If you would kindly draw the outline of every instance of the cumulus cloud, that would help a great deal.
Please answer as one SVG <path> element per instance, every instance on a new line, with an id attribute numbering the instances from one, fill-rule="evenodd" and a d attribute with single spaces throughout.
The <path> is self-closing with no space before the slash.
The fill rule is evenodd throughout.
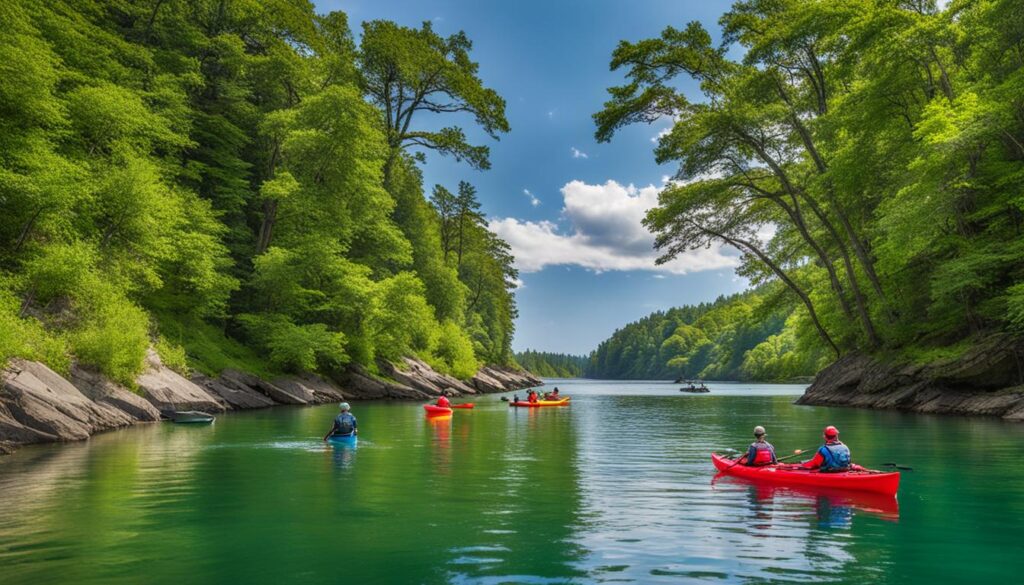
<path id="1" fill-rule="evenodd" d="M 536 207 L 540 205 L 541 201 L 528 189 L 524 188 L 523 191 L 524 195 L 529 199 L 532 206 Z"/>
<path id="2" fill-rule="evenodd" d="M 514 218 L 496 218 L 489 222 L 490 229 L 510 244 L 519 269 L 525 273 L 538 271 L 548 266 L 578 266 L 598 272 L 618 270 L 645 270 L 676 274 L 731 267 L 739 263 L 736 250 L 716 246 L 686 253 L 666 264 L 656 267 L 657 252 L 653 249 L 654 237 L 641 223 L 647 211 L 656 205 L 660 188 L 651 185 L 640 189 L 632 185 L 625 186 L 613 181 L 594 186 L 575 179 L 560 189 L 564 200 L 562 214 L 566 228 L 552 221 L 524 221 Z"/>
<path id="3" fill-rule="evenodd" d="M 573 158 L 578 159 L 580 158 L 585 159 L 589 158 L 588 154 L 580 150 L 575 147 L 571 147 L 571 153 Z"/>

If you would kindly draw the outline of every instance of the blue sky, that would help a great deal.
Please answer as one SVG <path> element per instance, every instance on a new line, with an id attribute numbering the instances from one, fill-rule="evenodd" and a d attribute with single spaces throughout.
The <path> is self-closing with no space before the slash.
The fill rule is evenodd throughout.
<path id="1" fill-rule="evenodd" d="M 744 289 L 747 283 L 733 274 L 735 251 L 703 249 L 665 267 L 654 268 L 651 240 L 639 221 L 674 167 L 654 164 L 653 140 L 670 122 L 624 129 L 608 144 L 596 144 L 591 114 L 601 109 L 608 87 L 622 82 L 622 72 L 609 72 L 608 63 L 618 41 L 656 37 L 667 24 L 679 27 L 698 19 L 716 35 L 718 19 L 730 2 L 675 0 L 586 1 L 316 0 L 318 11 L 345 10 L 357 36 L 362 21 L 385 18 L 410 27 L 430 19 L 438 32 L 445 35 L 464 30 L 473 42 L 472 58 L 480 64 L 480 77 L 506 100 L 506 114 L 512 130 L 496 142 L 474 128 L 470 119 L 448 119 L 443 124 L 461 123 L 472 142 L 490 145 L 492 169 L 480 172 L 430 152 L 423 170 L 428 191 L 437 182 L 454 189 L 460 179 L 474 184 L 492 229 L 512 244 L 521 273 L 522 287 L 516 292 L 520 311 L 514 349 L 531 349 L 586 354 L 619 327 L 659 309 L 703 301 Z M 685 79 L 680 86 L 691 94 L 697 85 Z M 421 125 L 435 127 L 438 121 L 421 119 Z"/>

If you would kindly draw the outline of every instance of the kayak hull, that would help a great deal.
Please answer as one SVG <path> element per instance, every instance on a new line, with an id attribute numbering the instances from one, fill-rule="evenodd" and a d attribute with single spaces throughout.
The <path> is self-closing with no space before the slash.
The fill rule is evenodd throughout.
<path id="1" fill-rule="evenodd" d="M 742 464 L 736 465 L 734 461 L 712 453 L 712 462 L 721 473 L 760 482 L 793 486 L 817 487 L 877 493 L 895 497 L 898 490 L 900 476 L 899 472 L 856 471 L 832 473 L 824 473 L 813 470 L 791 470 L 776 466 L 750 467 Z"/>
<path id="2" fill-rule="evenodd" d="M 428 416 L 438 416 L 449 415 L 453 412 L 451 408 L 435 406 L 437 405 L 427 404 L 424 408 Z"/>
<path id="3" fill-rule="evenodd" d="M 355 445 L 358 440 L 358 436 L 353 433 L 346 435 L 332 435 L 328 437 L 328 442 L 333 444 L 348 445 Z"/>
<path id="4" fill-rule="evenodd" d="M 535 402 L 521 401 L 508 403 L 510 407 L 525 407 L 530 408 L 554 406 L 565 406 L 569 404 L 570 396 L 556 401 L 546 400 L 542 400 Z"/>

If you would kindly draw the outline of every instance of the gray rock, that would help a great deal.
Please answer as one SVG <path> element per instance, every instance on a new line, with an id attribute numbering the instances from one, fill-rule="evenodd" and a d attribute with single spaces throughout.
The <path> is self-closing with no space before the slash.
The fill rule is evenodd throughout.
<path id="1" fill-rule="evenodd" d="M 41 363 L 14 359 L 3 375 L 3 385 L 0 398 L 11 418 L 24 426 L 61 440 L 82 440 L 99 431 L 126 426 L 136 421 L 124 412 L 108 404 L 94 402 L 84 395 L 68 381 Z"/>
<path id="2" fill-rule="evenodd" d="M 192 376 L 192 381 L 212 394 L 218 396 L 233 409 L 250 409 L 270 407 L 276 404 L 273 400 L 248 385 L 236 381 L 223 375 L 216 379 L 197 374 Z"/>
<path id="3" fill-rule="evenodd" d="M 137 421 L 146 422 L 160 421 L 160 412 L 147 400 L 110 380 L 101 374 L 90 369 L 75 364 L 71 367 L 70 376 L 70 382 L 84 395 L 96 402 L 109 405 L 125 413 Z"/>
<path id="4" fill-rule="evenodd" d="M 992 336 L 978 343 L 959 357 L 926 364 L 891 364 L 860 353 L 844 356 L 818 374 L 813 382 L 798 400 L 798 404 L 825 405 L 904 410 L 929 413 L 999 416 L 1009 420 L 1024 421 L 1024 374 L 1020 366 L 1024 350 L 1024 342 L 1002 334 Z"/>
<path id="5" fill-rule="evenodd" d="M 274 381 L 272 385 L 292 396 L 298 397 L 310 404 L 319 404 L 344 400 L 346 396 L 342 390 L 324 378 L 313 374 L 304 374 L 300 376 L 281 378 Z"/>
<path id="6" fill-rule="evenodd" d="M 137 383 L 146 399 L 160 410 L 197 410 L 210 413 L 222 412 L 226 409 L 221 400 L 189 380 L 163 365 L 155 351 L 150 349 L 146 357 L 147 368 L 137 379 Z"/>
<path id="7" fill-rule="evenodd" d="M 431 395 L 406 385 L 390 380 L 383 379 L 368 372 L 360 366 L 356 365 L 349 368 L 345 382 L 346 394 L 355 399 L 392 399 L 425 400 L 431 399 Z"/>

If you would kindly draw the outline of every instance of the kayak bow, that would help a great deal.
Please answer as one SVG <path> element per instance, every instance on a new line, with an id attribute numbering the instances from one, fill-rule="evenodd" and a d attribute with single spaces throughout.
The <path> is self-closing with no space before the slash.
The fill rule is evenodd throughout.
<path id="1" fill-rule="evenodd" d="M 734 465 L 735 461 L 726 458 L 712 452 L 712 461 L 716 468 L 724 474 L 775 484 L 797 486 L 813 486 L 878 493 L 895 496 L 899 487 L 900 474 L 896 472 L 882 472 L 871 470 L 823 473 L 816 470 L 806 470 L 773 465 L 754 467 L 743 465 Z"/>
<path id="2" fill-rule="evenodd" d="M 425 404 L 424 408 L 428 416 L 432 416 L 449 415 L 453 412 L 451 408 L 437 406 L 432 404 Z"/>

